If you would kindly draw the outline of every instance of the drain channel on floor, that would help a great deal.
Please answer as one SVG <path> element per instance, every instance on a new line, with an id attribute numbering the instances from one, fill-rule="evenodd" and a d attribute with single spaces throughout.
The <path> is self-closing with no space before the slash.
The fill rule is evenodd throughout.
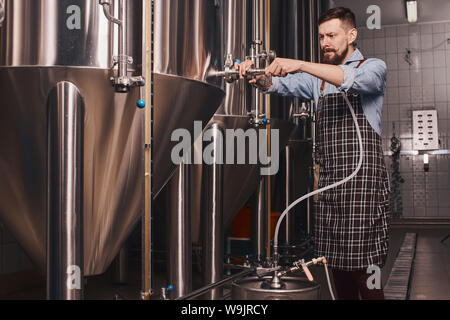
<path id="1" fill-rule="evenodd" d="M 409 295 L 409 287 L 415 254 L 417 238 L 417 233 L 409 233 L 406 234 L 398 255 L 390 274 L 389 278 L 384 289 L 385 297 L 388 300 L 407 300 Z"/>

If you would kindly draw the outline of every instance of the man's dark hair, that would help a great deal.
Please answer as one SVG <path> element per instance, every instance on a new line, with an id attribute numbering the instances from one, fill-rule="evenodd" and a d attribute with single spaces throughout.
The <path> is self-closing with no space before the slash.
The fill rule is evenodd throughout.
<path id="1" fill-rule="evenodd" d="M 319 25 L 320 25 L 325 22 L 335 19 L 339 19 L 343 23 L 347 24 L 350 28 L 355 28 L 356 26 L 356 17 L 355 15 L 350 9 L 342 7 L 337 7 L 339 8 L 334 8 L 329 10 L 325 13 L 319 18 Z"/>

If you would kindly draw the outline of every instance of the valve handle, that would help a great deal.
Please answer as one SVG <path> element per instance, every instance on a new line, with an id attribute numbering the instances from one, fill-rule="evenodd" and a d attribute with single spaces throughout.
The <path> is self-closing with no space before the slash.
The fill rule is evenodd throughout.
<path id="1" fill-rule="evenodd" d="M 307 265 L 305 264 L 302 265 L 303 270 L 305 273 L 305 274 L 310 282 L 313 282 L 314 280 L 314 278 L 309 269 Z"/>
<path id="2" fill-rule="evenodd" d="M 140 109 L 144 109 L 146 106 L 146 102 L 143 100 L 139 100 L 137 103 L 137 107 Z"/>

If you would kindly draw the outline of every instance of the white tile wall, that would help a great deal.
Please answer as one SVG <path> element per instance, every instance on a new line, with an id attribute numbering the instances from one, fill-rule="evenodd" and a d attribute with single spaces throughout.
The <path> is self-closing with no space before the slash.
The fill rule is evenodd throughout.
<path id="1" fill-rule="evenodd" d="M 365 29 L 360 34 L 360 49 L 366 57 L 384 57 L 388 67 L 387 84 L 384 110 L 382 119 L 384 132 L 383 137 L 384 147 L 389 150 L 392 131 L 395 122 L 396 132 L 401 140 L 403 150 L 412 150 L 412 111 L 417 109 L 434 108 L 438 110 L 441 149 L 450 149 L 450 44 L 447 40 L 450 36 L 450 22 L 446 23 L 388 26 L 377 32 Z M 450 156 L 430 156 L 430 172 L 424 173 L 423 156 L 400 157 L 400 170 L 405 182 L 401 187 L 404 210 L 404 217 L 411 218 L 423 217 L 428 218 L 450 218 Z M 410 58 L 414 64 L 409 64 L 404 60 L 408 49 L 411 50 Z M 392 161 L 388 158 L 387 164 Z"/>

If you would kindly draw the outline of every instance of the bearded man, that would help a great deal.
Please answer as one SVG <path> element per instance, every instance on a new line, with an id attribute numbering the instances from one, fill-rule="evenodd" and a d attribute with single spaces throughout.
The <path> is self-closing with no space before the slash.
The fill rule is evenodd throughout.
<path id="1" fill-rule="evenodd" d="M 333 8 L 319 18 L 319 30 L 322 59 L 320 64 L 296 60 L 277 58 L 266 70 L 266 75 L 249 81 L 265 92 L 316 101 L 319 121 L 318 162 L 320 166 L 319 188 L 323 188 L 343 180 L 354 172 L 360 160 L 359 139 L 350 110 L 343 94 L 345 94 L 355 111 L 361 131 L 364 149 L 364 157 L 362 167 L 356 177 L 340 187 L 321 193 L 315 208 L 315 255 L 325 256 L 331 268 L 338 298 L 349 300 L 367 299 L 382 300 L 384 296 L 382 287 L 374 288 L 371 281 L 373 271 L 384 266 L 388 251 L 389 225 L 389 182 L 382 149 L 382 128 L 381 123 L 384 94 L 386 83 L 386 64 L 380 59 L 366 59 L 355 46 L 358 32 L 356 28 L 355 16 L 348 8 Z M 253 66 L 253 61 L 246 61 L 235 65 L 243 79 L 247 73 Z"/>

